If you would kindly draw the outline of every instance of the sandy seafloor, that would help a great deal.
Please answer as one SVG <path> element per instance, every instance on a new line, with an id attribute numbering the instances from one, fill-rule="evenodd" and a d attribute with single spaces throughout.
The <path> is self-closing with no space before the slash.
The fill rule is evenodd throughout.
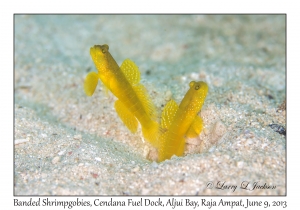
<path id="1" fill-rule="evenodd" d="M 283 105 L 286 97 L 285 71 L 286 25 L 284 15 L 251 16 L 189 15 L 40 15 L 15 15 L 15 82 L 14 195 L 286 195 L 286 137 L 272 129 L 268 124 L 275 124 L 286 128 L 286 112 Z M 204 80 L 209 86 L 209 92 L 200 114 L 204 120 L 205 129 L 197 139 L 187 140 L 186 155 L 159 163 L 152 160 L 155 156 L 155 151 L 148 143 L 143 141 L 141 133 L 132 134 L 119 119 L 114 109 L 115 97 L 111 94 L 106 94 L 100 82 L 93 97 L 87 97 L 83 90 L 83 82 L 87 72 L 96 70 L 88 52 L 91 46 L 105 43 L 109 45 L 111 53 L 119 65 L 126 58 L 133 60 L 139 67 L 142 79 L 141 83 L 145 85 L 159 112 L 171 97 L 179 103 L 188 89 L 189 82 L 193 80 Z M 249 182 L 248 189 L 252 188 L 254 183 L 272 187 L 268 189 L 245 190 L 240 188 L 242 182 Z M 214 184 L 213 188 L 209 189 L 209 183 Z M 223 190 L 214 188 L 221 187 L 223 182 Z M 237 190 L 231 190 L 236 184 Z"/>

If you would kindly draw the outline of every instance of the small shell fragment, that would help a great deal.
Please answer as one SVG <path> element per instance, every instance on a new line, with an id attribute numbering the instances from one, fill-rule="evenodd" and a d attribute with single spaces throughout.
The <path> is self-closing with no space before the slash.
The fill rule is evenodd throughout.
<path id="1" fill-rule="evenodd" d="M 165 100 L 167 101 L 171 100 L 172 96 L 172 92 L 170 90 L 167 90 L 166 94 L 165 92 Z"/>
<path id="2" fill-rule="evenodd" d="M 58 153 L 59 156 L 63 155 L 66 151 L 67 150 L 63 150 Z"/>
<path id="3" fill-rule="evenodd" d="M 30 140 L 28 139 L 15 139 L 14 144 L 16 145 L 28 142 Z"/>
<path id="4" fill-rule="evenodd" d="M 210 133 L 210 142 L 213 144 L 215 144 L 219 142 L 222 137 L 226 132 L 226 127 L 221 121 L 217 121 L 213 127 Z"/>
<path id="5" fill-rule="evenodd" d="M 54 157 L 52 160 L 52 164 L 55 164 L 59 162 L 60 161 L 60 157 L 58 156 Z"/>
<path id="6" fill-rule="evenodd" d="M 82 137 L 79 133 L 78 135 L 74 135 L 73 138 L 75 140 L 82 140 Z"/>

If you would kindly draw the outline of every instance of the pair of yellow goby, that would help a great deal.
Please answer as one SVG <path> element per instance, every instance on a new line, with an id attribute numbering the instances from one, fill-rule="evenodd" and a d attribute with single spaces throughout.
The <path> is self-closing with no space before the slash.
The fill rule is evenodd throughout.
<path id="1" fill-rule="evenodd" d="M 162 161 L 171 158 L 173 155 L 182 156 L 184 151 L 185 143 L 184 136 L 189 137 L 195 137 L 199 135 L 203 127 L 202 119 L 197 115 L 203 105 L 208 89 L 206 82 L 190 82 L 190 87 L 179 107 L 174 100 L 170 100 L 166 105 L 161 116 L 161 123 L 159 124 L 156 109 L 147 92 L 145 87 L 140 83 L 140 71 L 133 61 L 128 59 L 124 60 L 120 68 L 109 52 L 109 46 L 105 44 L 103 45 L 96 45 L 90 48 L 90 54 L 99 73 L 91 72 L 86 76 L 84 84 L 85 95 L 92 96 L 100 79 L 106 88 L 112 92 L 118 99 L 114 106 L 116 111 L 123 122 L 132 133 L 136 133 L 139 121 L 141 125 L 144 138 L 157 148 L 159 153 L 158 161 Z"/>

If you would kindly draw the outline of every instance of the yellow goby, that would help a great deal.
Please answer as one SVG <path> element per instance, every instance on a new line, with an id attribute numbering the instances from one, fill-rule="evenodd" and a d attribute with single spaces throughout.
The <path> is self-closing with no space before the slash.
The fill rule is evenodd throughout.
<path id="1" fill-rule="evenodd" d="M 184 136 L 191 138 L 199 135 L 203 128 L 203 122 L 200 116 L 197 115 L 201 109 L 207 94 L 208 90 L 208 85 L 203 81 L 197 82 L 193 81 L 189 83 L 190 88 L 184 97 L 179 106 L 177 104 L 174 100 L 170 100 L 166 105 L 162 113 L 161 122 L 161 127 L 165 132 L 162 131 L 159 138 L 159 145 L 158 152 L 159 150 L 158 160 L 159 162 L 164 160 L 169 159 L 174 155 L 178 156 L 182 156 L 184 152 L 185 145 L 185 141 Z"/>
<path id="2" fill-rule="evenodd" d="M 86 77 L 84 84 L 84 88 L 85 92 L 88 96 L 92 96 L 100 79 L 106 88 L 112 92 L 118 99 L 114 106 L 116 111 L 123 122 L 132 133 L 137 132 L 138 122 L 140 122 L 144 138 L 150 142 L 153 146 L 157 147 L 157 137 L 159 125 L 156 121 L 157 119 L 156 109 L 145 88 L 140 82 L 140 71 L 133 61 L 128 59 L 124 60 L 120 68 L 112 56 L 109 52 L 109 46 L 105 44 L 103 45 L 96 45 L 90 48 L 90 54 L 99 73 L 94 72 L 90 72 Z"/>

